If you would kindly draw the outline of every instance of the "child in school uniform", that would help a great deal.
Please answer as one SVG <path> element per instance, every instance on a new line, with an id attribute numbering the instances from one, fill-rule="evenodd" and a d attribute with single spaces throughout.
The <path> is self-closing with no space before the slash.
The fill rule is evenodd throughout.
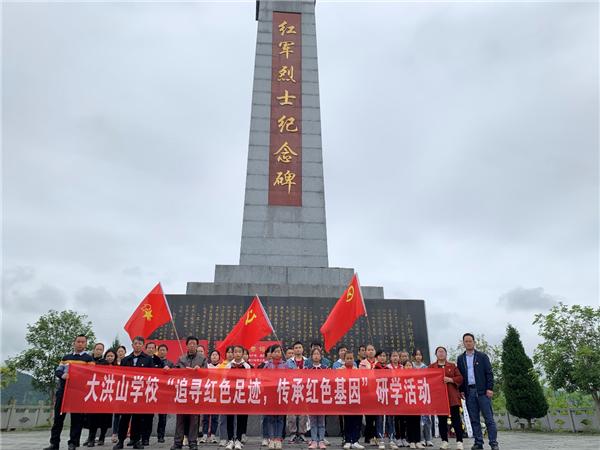
<path id="1" fill-rule="evenodd" d="M 362 423 L 362 415 L 344 415 L 344 444 L 343 448 L 346 450 L 353 449 L 363 450 L 364 446 L 359 443 L 359 441 Z M 347 351 L 344 357 L 344 365 L 337 370 L 358 370 L 355 364 L 353 352 Z"/>
<path id="2" fill-rule="evenodd" d="M 266 418 L 269 438 L 268 447 L 271 449 L 282 449 L 283 436 L 283 432 L 285 417 L 284 415 L 268 415 L 264 417 Z M 267 370 L 272 369 L 287 369 L 287 364 L 283 356 L 283 350 L 281 345 L 276 344 L 271 347 L 270 354 L 270 359 L 265 364 L 263 368 Z"/>
<path id="3" fill-rule="evenodd" d="M 226 446 L 226 450 L 240 450 L 243 448 L 242 437 L 246 430 L 248 416 L 246 415 L 236 414 L 238 415 L 227 415 L 227 433 L 228 443 Z M 238 370 L 250 369 L 252 367 L 243 359 L 244 349 L 241 345 L 235 345 L 233 348 L 233 360 L 228 363 L 225 368 L 227 369 Z M 234 424 L 235 426 L 235 441 L 234 438 Z"/>
<path id="4" fill-rule="evenodd" d="M 311 441 L 308 448 L 311 449 L 316 449 L 318 448 L 322 450 L 326 449 L 325 436 L 325 415 L 312 415 L 309 416 L 311 432 Z M 328 367 L 322 363 L 322 353 L 320 348 L 314 347 L 311 352 L 311 364 L 309 364 L 309 369 L 314 370 L 326 369 Z"/>

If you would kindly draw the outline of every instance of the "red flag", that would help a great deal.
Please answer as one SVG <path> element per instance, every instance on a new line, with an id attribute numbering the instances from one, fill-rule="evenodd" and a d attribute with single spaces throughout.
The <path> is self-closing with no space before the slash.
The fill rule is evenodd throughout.
<path id="1" fill-rule="evenodd" d="M 348 287 L 337 301 L 320 330 L 324 338 L 324 345 L 327 352 L 350 330 L 357 319 L 361 316 L 367 314 L 357 274 L 354 275 Z"/>
<path id="2" fill-rule="evenodd" d="M 133 313 L 125 325 L 124 328 L 132 340 L 137 336 L 146 338 L 160 326 L 172 320 L 172 316 L 160 283 L 158 283 L 142 301 Z"/>
<path id="3" fill-rule="evenodd" d="M 255 296 L 250 306 L 224 340 L 218 345 L 217 350 L 223 355 L 227 347 L 233 345 L 240 345 L 248 349 L 254 344 L 264 337 L 270 335 L 274 330 L 258 296 Z"/>

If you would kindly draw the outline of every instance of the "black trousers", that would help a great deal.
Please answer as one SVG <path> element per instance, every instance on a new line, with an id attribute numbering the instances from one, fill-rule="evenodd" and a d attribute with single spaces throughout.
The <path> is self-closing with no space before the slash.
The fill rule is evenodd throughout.
<path id="1" fill-rule="evenodd" d="M 421 415 L 411 415 L 409 416 L 405 416 L 406 422 L 406 427 L 407 441 L 410 443 L 416 443 L 421 441 Z"/>
<path id="2" fill-rule="evenodd" d="M 350 415 L 344 415 L 344 439 L 346 444 L 353 444 L 359 441 L 362 422 L 362 416 Z"/>
<path id="3" fill-rule="evenodd" d="M 157 432 L 157 436 L 159 439 L 165 437 L 165 432 L 167 420 L 167 414 L 159 414 L 158 417 Z"/>
<path id="4" fill-rule="evenodd" d="M 130 421 L 131 423 L 130 438 L 131 442 L 137 442 L 141 441 L 142 437 L 142 432 L 144 421 L 144 414 L 122 414 L 119 423 L 118 438 L 119 442 L 124 442 L 126 438 L 129 427 Z"/>
<path id="5" fill-rule="evenodd" d="M 365 428 L 364 433 L 365 443 L 369 443 L 376 435 L 376 426 L 375 428 L 376 420 L 377 416 L 371 415 L 365 415 Z"/>
<path id="6" fill-rule="evenodd" d="M 246 431 L 247 427 L 248 415 L 227 415 L 227 430 L 228 440 L 234 440 L 234 426 L 237 420 L 237 426 L 235 426 L 235 440 L 241 441 L 243 435 Z"/>
<path id="7" fill-rule="evenodd" d="M 408 416 L 398 415 L 394 416 L 395 434 L 396 439 L 407 439 L 407 422 L 406 420 Z"/>
<path id="8" fill-rule="evenodd" d="M 463 434 L 462 423 L 460 415 L 460 405 L 450 406 L 450 408 L 452 426 L 454 429 L 456 436 L 456 442 L 462 442 L 463 438 Z M 438 416 L 438 426 L 440 434 L 442 441 L 448 441 L 448 433 L 447 416 Z"/>
<path id="9" fill-rule="evenodd" d="M 144 416 L 142 424 L 142 440 L 145 441 L 149 441 L 150 437 L 152 433 L 154 414 L 145 414 L 142 416 Z"/>
<path id="10" fill-rule="evenodd" d="M 54 407 L 54 416 L 53 425 L 51 431 L 50 444 L 55 447 L 58 448 L 60 444 L 60 437 L 63 429 L 64 421 L 66 417 L 66 413 L 61 415 L 61 407 L 64 391 L 63 389 L 59 389 L 56 394 L 56 399 Z M 84 423 L 84 414 L 71 413 L 71 423 L 68 444 L 80 445 L 80 439 L 82 430 Z"/>

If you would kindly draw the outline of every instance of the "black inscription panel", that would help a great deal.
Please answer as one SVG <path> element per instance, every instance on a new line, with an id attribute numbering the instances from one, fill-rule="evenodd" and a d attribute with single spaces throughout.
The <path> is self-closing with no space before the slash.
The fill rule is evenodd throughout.
<path id="1" fill-rule="evenodd" d="M 343 339 L 343 344 L 356 351 L 359 345 L 371 342 L 375 344 L 376 348 L 388 351 L 395 350 L 406 350 L 411 352 L 416 348 L 422 349 L 425 361 L 429 361 L 429 351 L 424 300 L 405 300 L 381 299 L 379 300 L 365 300 L 368 317 L 361 317 Z M 249 296 L 214 295 L 167 295 L 178 333 L 182 339 L 189 335 L 195 335 L 202 339 L 208 339 L 211 347 L 216 340 L 222 340 L 250 305 L 253 297 Z M 323 341 L 319 330 L 337 299 L 329 298 L 276 297 L 260 297 L 277 334 L 264 339 L 267 340 L 280 340 L 289 345 L 298 339 L 307 345 L 313 340 Z M 153 335 L 152 339 L 176 339 L 171 323 L 158 329 Z"/>

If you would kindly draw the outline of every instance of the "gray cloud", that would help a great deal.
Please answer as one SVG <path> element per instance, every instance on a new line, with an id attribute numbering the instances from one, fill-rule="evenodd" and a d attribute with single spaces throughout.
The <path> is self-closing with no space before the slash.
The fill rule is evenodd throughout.
<path id="1" fill-rule="evenodd" d="M 560 299 L 557 297 L 546 293 L 542 287 L 530 288 L 517 287 L 501 295 L 498 301 L 498 305 L 504 308 L 508 311 L 543 311 L 557 304 Z"/>

